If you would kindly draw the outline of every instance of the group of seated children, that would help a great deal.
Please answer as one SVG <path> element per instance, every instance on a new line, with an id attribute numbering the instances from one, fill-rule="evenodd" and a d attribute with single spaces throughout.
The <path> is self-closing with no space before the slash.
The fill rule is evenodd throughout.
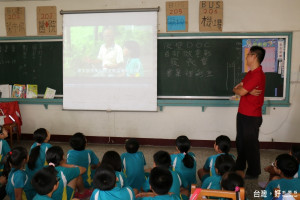
<path id="1" fill-rule="evenodd" d="M 0 199 L 4 198 L 6 194 L 13 200 L 32 199 L 36 200 L 51 199 L 57 200 L 84 199 L 90 197 L 91 200 L 131 200 L 135 199 L 142 200 L 187 200 L 190 196 L 191 184 L 196 184 L 196 159 L 194 154 L 189 151 L 191 146 L 190 140 L 185 136 L 179 136 L 176 140 L 176 146 L 177 152 L 171 155 L 165 151 L 158 151 L 153 156 L 154 165 L 149 174 L 145 173 L 144 167 L 146 163 L 143 153 L 139 151 L 139 142 L 134 139 L 128 139 L 125 144 L 126 152 L 121 155 L 115 151 L 107 151 L 100 162 L 98 158 L 93 151 L 86 149 L 87 138 L 81 133 L 75 133 L 70 140 L 70 145 L 73 149 L 68 151 L 66 160 L 64 156 L 64 150 L 59 146 L 49 145 L 50 135 L 46 129 L 40 128 L 34 132 L 33 137 L 36 141 L 31 147 L 29 155 L 24 147 L 16 147 L 11 150 L 4 138 L 8 136 L 6 129 L 0 136 L 1 163 L 0 168 L 2 174 L 0 178 Z M 202 168 L 197 173 L 202 183 L 201 187 L 206 189 L 229 190 L 238 192 L 238 187 L 244 187 L 244 181 L 240 173 L 235 172 L 235 159 L 233 155 L 229 154 L 231 142 L 227 136 L 221 135 L 215 141 L 214 148 L 217 154 L 209 157 Z M 273 167 L 266 168 L 272 175 L 271 180 L 266 188 L 268 194 L 265 199 L 272 199 L 275 187 L 285 191 L 300 191 L 300 180 L 298 175 L 300 152 L 299 148 L 292 148 L 290 154 L 282 154 L 277 157 Z"/>

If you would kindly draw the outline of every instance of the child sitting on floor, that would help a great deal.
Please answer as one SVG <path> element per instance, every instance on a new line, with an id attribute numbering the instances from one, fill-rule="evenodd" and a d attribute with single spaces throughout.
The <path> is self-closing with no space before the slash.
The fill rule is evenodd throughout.
<path id="1" fill-rule="evenodd" d="M 67 164 L 64 158 L 64 154 L 63 149 L 59 146 L 51 146 L 46 153 L 46 159 L 49 165 L 49 167 L 51 167 L 55 168 L 58 173 L 58 177 L 60 178 L 59 183 L 57 190 L 53 192 L 52 198 L 56 200 L 68 200 L 72 199 L 77 185 L 78 177 L 83 174 L 86 170 L 84 167 Z"/>
<path id="2" fill-rule="evenodd" d="M 122 170 L 127 177 L 128 185 L 139 190 L 140 190 L 146 179 L 145 177 L 144 166 L 146 163 L 143 152 L 138 151 L 139 147 L 139 144 L 137 140 L 132 138 L 127 140 L 125 146 L 127 152 L 122 154 L 121 156 L 122 166 Z"/>
<path id="3" fill-rule="evenodd" d="M 37 171 L 41 169 L 48 164 L 45 157 L 47 151 L 52 145 L 48 143 L 50 139 L 51 136 L 49 132 L 44 128 L 40 128 L 33 132 L 33 138 L 35 141 L 31 147 L 30 150 L 28 162 L 26 166 L 26 172 L 28 176 L 29 180 L 27 181 L 31 182 L 31 180 L 34 175 Z M 34 190 L 30 184 L 29 183 L 27 194 L 31 200 L 36 194 L 36 191 Z"/>
<path id="4" fill-rule="evenodd" d="M 121 166 L 121 158 L 119 154 L 115 151 L 107 151 L 103 156 L 101 163 L 102 164 L 108 165 L 112 166 L 115 172 L 117 179 L 118 179 L 116 185 L 121 188 L 127 186 L 128 186 L 127 179 L 127 178 L 123 172 L 122 173 Z"/>
<path id="5" fill-rule="evenodd" d="M 90 199 L 91 200 L 134 200 L 135 196 L 134 192 L 130 186 L 121 188 L 120 187 L 116 187 L 116 183 L 117 177 L 116 177 L 114 169 L 109 165 L 101 164 L 99 168 L 97 168 L 94 177 L 93 184 L 95 188 Z"/>
<path id="6" fill-rule="evenodd" d="M 87 142 L 86 138 L 83 133 L 78 132 L 73 135 L 70 139 L 69 143 L 73 150 L 69 150 L 67 154 L 67 164 L 70 164 L 80 166 L 86 168 L 86 172 L 82 174 L 82 175 L 79 179 L 82 177 L 83 182 L 79 181 L 77 186 L 79 191 L 78 193 L 75 193 L 75 197 L 81 198 L 85 195 L 81 194 L 85 192 L 90 194 L 93 192 L 83 189 L 86 188 L 92 188 L 93 177 L 95 169 L 100 165 L 99 159 L 96 155 L 92 150 L 86 149 Z"/>
<path id="7" fill-rule="evenodd" d="M 231 141 L 230 141 L 229 137 L 228 137 L 224 135 L 221 135 L 217 137 L 214 145 L 214 149 L 217 154 L 213 155 L 208 158 L 207 159 L 203 167 L 204 168 L 199 169 L 198 172 L 198 176 L 199 178 L 202 182 L 203 183 L 206 178 L 210 176 L 215 176 L 216 174 L 215 167 L 215 162 L 217 157 L 223 154 L 229 153 L 231 145 Z"/>
<path id="8" fill-rule="evenodd" d="M 260 182 L 259 185 L 263 188 L 267 187 L 266 186 L 270 181 L 280 179 L 280 178 L 279 174 L 276 173 L 275 168 L 274 166 L 270 165 L 266 167 L 265 166 L 264 171 L 265 171 L 269 173 L 269 180 L 266 182 Z M 289 154 L 293 156 L 297 161 L 299 164 L 300 159 L 300 145 L 292 145 L 291 149 L 290 150 Z M 299 169 L 297 173 L 294 176 L 294 178 L 300 178 L 299 175 L 300 169 L 300 165 L 299 165 Z"/>
<path id="9" fill-rule="evenodd" d="M 173 180 L 171 172 L 167 169 L 159 167 L 156 167 L 151 170 L 149 178 L 150 188 L 152 189 L 153 193 L 154 194 L 148 194 L 151 196 L 144 196 L 137 198 L 140 200 L 180 200 L 180 196 L 173 194 L 169 194 L 169 191 L 172 185 Z"/>
<path id="10" fill-rule="evenodd" d="M 223 175 L 227 172 L 229 172 L 235 170 L 235 162 L 231 155 L 225 154 L 218 156 L 215 161 L 215 167 L 216 175 L 211 176 L 206 178 L 203 183 L 201 188 L 206 189 L 212 189 L 221 190 L 221 180 Z"/>
<path id="11" fill-rule="evenodd" d="M 176 142 L 176 147 L 177 151 L 176 153 L 171 155 L 171 159 L 173 170 L 177 172 L 182 178 L 186 183 L 186 187 L 189 191 L 191 187 L 191 184 L 196 184 L 196 159 L 194 153 L 190 152 L 189 153 L 190 147 L 190 141 L 187 136 L 182 135 L 182 136 L 177 137 Z"/>
<path id="12" fill-rule="evenodd" d="M 226 172 L 222 177 L 221 184 L 222 190 L 236 191 L 234 190 L 238 189 L 235 187 L 244 187 L 244 180 L 241 175 L 233 171 L 229 172 Z"/>
<path id="13" fill-rule="evenodd" d="M 7 161 L 5 168 L 11 169 L 10 170 L 6 186 L 6 190 L 7 194 L 11 200 L 23 200 L 30 199 L 26 194 L 26 189 L 29 184 L 28 180 L 28 176 L 24 170 L 25 164 L 26 166 L 28 154 L 26 149 L 23 147 L 14 147 L 7 155 Z"/>
<path id="14" fill-rule="evenodd" d="M 288 193 L 288 191 L 300 191 L 300 179 L 292 177 L 297 173 L 299 167 L 298 163 L 294 157 L 288 154 L 282 154 L 278 156 L 277 157 L 273 165 L 274 165 L 275 172 L 281 177 L 277 180 L 273 180 L 269 182 L 266 188 L 266 195 L 265 200 L 270 200 L 273 198 L 274 194 L 274 190 L 275 188 L 279 188 L 282 193 Z"/>
<path id="15" fill-rule="evenodd" d="M 33 187 L 37 193 L 33 200 L 54 200 L 51 198 L 54 191 L 58 188 L 59 182 L 57 177 L 57 171 L 52 167 L 45 167 L 38 171 L 33 177 L 31 183 Z"/>
<path id="16" fill-rule="evenodd" d="M 183 180 L 177 172 L 172 170 L 171 167 L 171 158 L 168 152 L 164 151 L 158 151 L 153 155 L 154 163 L 154 167 L 159 167 L 167 169 L 171 172 L 173 180 L 173 182 L 169 192 L 179 196 L 182 198 L 180 199 L 188 199 L 189 193 L 188 189 L 183 188 L 184 184 L 187 188 L 186 183 L 183 183 Z M 151 190 L 150 189 L 149 177 L 143 186 L 143 190 L 147 192 Z"/>

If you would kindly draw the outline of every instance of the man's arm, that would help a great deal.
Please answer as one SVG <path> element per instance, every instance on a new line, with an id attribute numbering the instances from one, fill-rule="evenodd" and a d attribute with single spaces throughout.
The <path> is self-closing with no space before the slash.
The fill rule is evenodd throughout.
<path id="1" fill-rule="evenodd" d="M 261 94 L 262 90 L 259 90 L 255 88 L 256 89 L 254 89 L 248 93 L 254 96 L 259 96 Z"/>
<path id="2" fill-rule="evenodd" d="M 241 82 L 233 88 L 233 92 L 238 95 L 243 96 L 247 94 L 249 92 L 244 88 L 243 87 L 243 82 Z"/>

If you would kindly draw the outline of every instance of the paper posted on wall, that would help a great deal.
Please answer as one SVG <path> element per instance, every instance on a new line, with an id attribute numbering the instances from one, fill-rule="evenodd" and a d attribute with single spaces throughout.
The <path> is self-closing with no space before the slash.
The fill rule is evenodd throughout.
<path id="1" fill-rule="evenodd" d="M 44 95 L 44 99 L 54 99 L 56 91 L 57 90 L 52 89 L 48 87 L 47 87 Z"/>

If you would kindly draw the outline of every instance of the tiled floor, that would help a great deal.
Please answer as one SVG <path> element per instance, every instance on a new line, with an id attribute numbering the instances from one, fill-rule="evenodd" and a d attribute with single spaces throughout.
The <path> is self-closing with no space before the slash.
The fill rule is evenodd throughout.
<path id="1" fill-rule="evenodd" d="M 258 182 L 266 181 L 268 178 L 268 174 L 263 171 L 263 167 L 267 166 L 275 160 L 276 156 L 282 153 L 286 153 L 288 151 L 270 150 L 261 150 L 261 157 L 262 173 L 258 180 L 246 180 L 245 184 L 247 198 L 251 200 L 252 199 L 259 200 L 259 197 L 254 197 L 254 191 L 256 190 L 260 192 L 262 189 L 259 187 Z M 174 146 L 169 147 L 163 146 L 164 147 L 158 146 L 140 146 L 140 150 L 145 154 L 146 164 L 145 168 L 151 168 L 153 165 L 153 157 L 152 157 L 154 153 L 160 150 L 164 150 L 170 153 L 176 152 Z M 123 145 L 103 144 L 88 144 L 87 149 L 93 150 L 99 158 L 101 160 L 104 153 L 109 150 L 114 150 L 121 154 L 126 151 Z M 205 162 L 206 158 L 215 153 L 213 148 L 191 147 L 191 151 L 195 153 L 197 160 L 197 168 L 203 167 Z M 70 149 L 69 143 L 54 143 L 53 141 L 52 145 L 59 145 L 63 148 L 65 153 Z M 13 146 L 17 146 L 21 145 L 25 147 L 29 150 L 30 147 L 33 142 L 28 141 L 22 142 Z M 236 156 L 236 149 L 232 149 L 230 152 Z M 198 179 L 198 186 L 202 185 Z"/>

